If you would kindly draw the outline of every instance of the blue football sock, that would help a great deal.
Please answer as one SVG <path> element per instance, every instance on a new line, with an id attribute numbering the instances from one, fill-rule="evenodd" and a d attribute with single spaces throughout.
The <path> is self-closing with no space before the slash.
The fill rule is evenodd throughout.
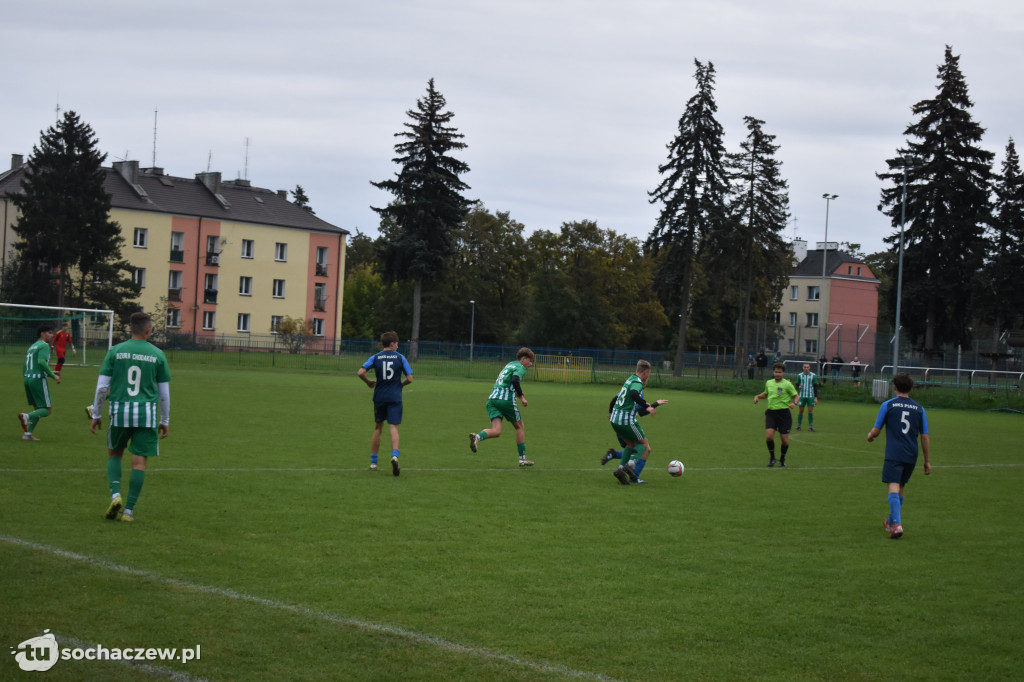
<path id="1" fill-rule="evenodd" d="M 376 465 L 378 462 L 378 453 L 374 452 L 370 454 L 371 464 L 372 465 Z"/>
<path id="2" fill-rule="evenodd" d="M 646 464 L 646 460 L 642 457 L 637 460 L 634 471 L 638 478 Z"/>
<path id="3" fill-rule="evenodd" d="M 392 457 L 394 458 L 398 458 L 399 456 L 399 450 L 397 449 L 393 449 L 392 452 Z"/>
<path id="4" fill-rule="evenodd" d="M 892 524 L 901 524 L 901 510 L 902 502 L 899 493 L 888 493 L 888 500 L 890 511 L 890 519 Z"/>

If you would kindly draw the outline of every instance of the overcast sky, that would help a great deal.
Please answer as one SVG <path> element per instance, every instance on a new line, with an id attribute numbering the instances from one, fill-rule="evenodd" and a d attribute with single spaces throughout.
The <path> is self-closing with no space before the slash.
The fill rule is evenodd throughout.
<path id="1" fill-rule="evenodd" d="M 470 166 L 468 196 L 525 224 L 527 234 L 584 218 L 642 240 L 650 232 L 660 208 L 647 202 L 687 101 L 694 92 L 694 59 L 713 62 L 717 72 L 716 98 L 729 152 L 738 150 L 745 114 L 765 120 L 765 132 L 775 135 L 789 188 L 793 220 L 785 235 L 820 242 L 825 236 L 825 192 L 839 195 L 829 209 L 828 240 L 861 243 L 866 253 L 880 250 L 893 227 L 877 210 L 881 185 L 875 176 L 902 143 L 913 103 L 936 96 L 937 72 L 948 43 L 957 55 L 975 105 L 971 114 L 987 131 L 982 145 L 996 153 L 997 171 L 1009 137 L 1024 135 L 1024 4 L 1018 0 L 861 0 L 855 3 L 800 0 L 450 0 L 151 2 L 41 0 L 4 4 L 0 33 L 6 64 L 0 120 L 1 154 L 28 154 L 60 110 L 75 110 L 94 130 L 108 162 L 133 158 L 146 168 L 154 163 L 173 176 L 189 177 L 208 169 L 273 190 L 303 186 L 317 215 L 339 227 L 376 236 L 377 217 L 369 206 L 385 206 L 391 197 L 369 184 L 393 176 L 396 137 L 432 77 L 468 146 L 458 156 Z"/>

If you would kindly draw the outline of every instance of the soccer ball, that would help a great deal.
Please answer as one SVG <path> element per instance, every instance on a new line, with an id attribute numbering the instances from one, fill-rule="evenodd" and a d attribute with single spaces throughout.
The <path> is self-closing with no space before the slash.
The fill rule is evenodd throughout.
<path id="1" fill-rule="evenodd" d="M 685 468 L 682 462 L 678 460 L 674 460 L 669 463 L 668 468 L 668 473 L 673 476 L 676 477 L 682 476 Z"/>

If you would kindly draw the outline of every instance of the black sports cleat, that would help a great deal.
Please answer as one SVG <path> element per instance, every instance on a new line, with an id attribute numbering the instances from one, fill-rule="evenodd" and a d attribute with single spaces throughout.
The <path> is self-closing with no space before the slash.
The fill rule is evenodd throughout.
<path id="1" fill-rule="evenodd" d="M 399 462 L 398 458 L 393 456 L 391 459 L 391 463 L 393 474 L 396 477 L 400 475 L 400 469 Z"/>
<path id="2" fill-rule="evenodd" d="M 607 452 L 602 456 L 601 463 L 602 466 L 608 463 L 610 460 L 615 458 L 616 451 L 612 448 L 609 448 Z"/>
<path id="3" fill-rule="evenodd" d="M 776 462 L 776 460 L 774 456 L 772 456 L 769 461 L 768 466 L 770 468 L 775 466 Z"/>
<path id="4" fill-rule="evenodd" d="M 629 478 L 622 467 L 620 465 L 613 473 L 616 479 L 623 485 L 629 485 Z"/>

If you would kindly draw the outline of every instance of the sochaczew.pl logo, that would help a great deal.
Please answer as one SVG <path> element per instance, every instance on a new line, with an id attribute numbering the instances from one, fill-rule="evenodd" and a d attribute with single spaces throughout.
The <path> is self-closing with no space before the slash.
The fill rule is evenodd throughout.
<path id="1" fill-rule="evenodd" d="M 43 634 L 20 643 L 10 651 L 23 671 L 47 671 L 55 665 L 58 660 L 91 661 L 178 661 L 185 663 L 201 659 L 201 650 L 199 645 L 189 648 L 116 647 L 108 648 L 101 645 L 90 646 L 77 641 L 73 648 L 60 648 L 54 635 L 47 628 Z"/>
<path id="2" fill-rule="evenodd" d="M 25 641 L 17 645 L 17 649 L 12 651 L 22 671 L 45 671 L 50 669 L 57 661 L 59 657 L 59 649 L 55 636 L 46 628 L 43 635 Z"/>

